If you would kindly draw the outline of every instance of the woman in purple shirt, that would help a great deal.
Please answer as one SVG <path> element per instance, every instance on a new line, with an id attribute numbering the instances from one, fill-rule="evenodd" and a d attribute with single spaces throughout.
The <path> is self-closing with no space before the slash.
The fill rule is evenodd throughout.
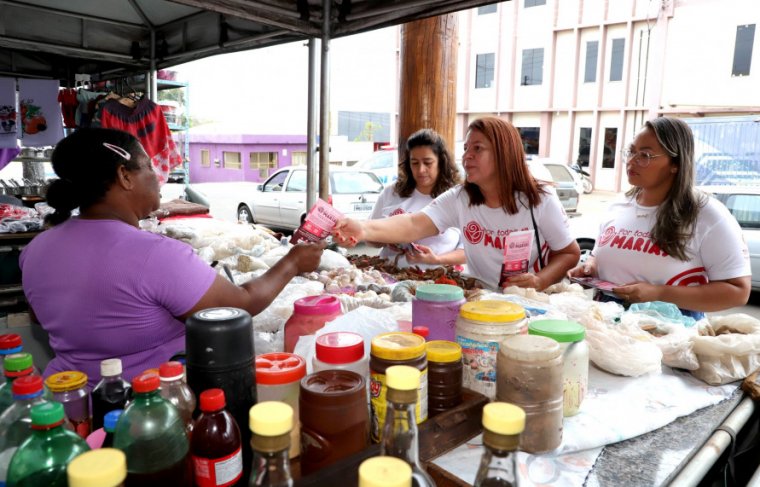
<path id="1" fill-rule="evenodd" d="M 213 307 L 238 307 L 255 315 L 267 307 L 294 276 L 318 267 L 323 247 L 315 244 L 298 245 L 261 277 L 238 286 L 221 277 L 195 254 L 189 244 L 141 230 L 137 224 L 160 206 L 159 182 L 151 160 L 135 137 L 125 132 L 109 129 L 81 129 L 59 142 L 53 154 L 52 165 L 59 178 L 50 185 L 47 195 L 48 204 L 56 210 L 46 218 L 52 227 L 35 237 L 22 253 L 20 261 L 24 291 L 32 311 L 49 335 L 50 344 L 56 355 L 45 370 L 46 375 L 65 370 L 79 370 L 87 373 L 92 385 L 98 380 L 100 360 L 115 357 L 123 359 L 125 377 L 129 379 L 148 368 L 156 367 L 184 348 L 184 319 L 198 310 Z M 81 209 L 78 217 L 70 217 L 75 208 Z"/>

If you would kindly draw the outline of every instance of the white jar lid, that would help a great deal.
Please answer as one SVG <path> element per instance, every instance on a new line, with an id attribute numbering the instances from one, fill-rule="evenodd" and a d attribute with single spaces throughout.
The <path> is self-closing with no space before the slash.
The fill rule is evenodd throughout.
<path id="1" fill-rule="evenodd" d="M 122 373 L 122 361 L 118 358 L 114 358 L 101 361 L 100 366 L 101 377 L 111 377 L 119 375 Z"/>
<path id="2" fill-rule="evenodd" d="M 500 352 L 509 358 L 517 360 L 533 362 L 553 360 L 561 354 L 561 349 L 559 343 L 551 338 L 535 335 L 513 335 L 503 340 L 500 345 Z"/>

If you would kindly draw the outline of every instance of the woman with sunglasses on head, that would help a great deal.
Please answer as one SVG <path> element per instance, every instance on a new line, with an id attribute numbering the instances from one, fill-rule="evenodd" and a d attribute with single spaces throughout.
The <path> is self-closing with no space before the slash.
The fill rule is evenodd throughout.
<path id="1" fill-rule="evenodd" d="M 125 378 L 129 379 L 146 369 L 156 367 L 185 348 L 184 320 L 196 311 L 213 307 L 238 307 L 255 315 L 268 306 L 290 280 L 300 273 L 312 271 L 318 266 L 323 246 L 310 244 L 297 245 L 273 267 L 260 277 L 238 286 L 221 277 L 185 243 L 140 229 L 138 222 L 160 207 L 159 181 L 149 158 L 137 139 L 128 133 L 112 129 L 79 129 L 58 143 L 52 157 L 53 168 L 60 179 L 53 181 L 47 192 L 48 204 L 56 210 L 46 218 L 51 227 L 35 237 L 23 251 L 20 258 L 23 288 L 30 307 L 49 336 L 50 344 L 56 355 L 46 368 L 45 375 L 67 370 L 78 370 L 87 373 L 91 387 L 99 378 L 100 360 L 117 357 L 122 359 Z M 72 217 L 71 212 L 77 208 L 80 216 Z"/>
<path id="2" fill-rule="evenodd" d="M 656 301 L 675 303 L 686 315 L 699 319 L 708 311 L 716 311 L 746 304 L 751 290 L 751 272 L 747 247 L 738 224 L 725 206 L 694 188 L 694 140 L 690 127 L 684 122 L 676 118 L 660 117 L 647 122 L 623 155 L 631 188 L 623 201 L 613 204 L 601 224 L 599 235 L 591 257 L 568 273 L 572 277 L 595 277 L 619 285 L 612 290 L 617 299 L 627 304 Z M 605 295 L 598 295 L 599 300 L 610 299 Z"/>
<path id="3" fill-rule="evenodd" d="M 471 122 L 466 139 L 463 161 L 467 182 L 449 189 L 420 211 L 378 220 L 358 221 L 347 219 L 338 222 L 333 232 L 335 240 L 342 245 L 352 246 L 361 241 L 392 243 L 405 243 L 436 235 L 450 227 L 462 230 L 468 275 L 478 279 L 487 287 L 494 289 L 510 285 L 541 290 L 559 281 L 579 261 L 580 249 L 570 234 L 567 217 L 556 193 L 550 185 L 537 181 L 531 174 L 527 166 L 521 138 L 516 128 L 504 120 L 494 117 L 487 117 Z M 531 246 L 527 271 L 502 280 L 501 273 L 505 243 L 510 233 L 527 230 L 539 237 Z"/>

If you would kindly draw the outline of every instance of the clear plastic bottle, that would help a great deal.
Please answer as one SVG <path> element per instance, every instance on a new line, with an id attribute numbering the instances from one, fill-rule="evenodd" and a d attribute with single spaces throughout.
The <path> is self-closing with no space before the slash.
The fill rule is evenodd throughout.
<path id="1" fill-rule="evenodd" d="M 420 380 L 420 371 L 414 367 L 406 366 L 391 366 L 386 369 L 387 405 L 381 445 L 381 455 L 391 456 L 402 459 L 409 464 L 412 470 L 413 485 L 417 487 L 435 486 L 434 482 L 426 472 L 419 461 L 418 432 L 415 416 L 415 408 Z"/>
<path id="2" fill-rule="evenodd" d="M 242 444 L 240 430 L 235 420 L 225 409 L 225 395 L 222 389 L 215 388 L 203 391 L 200 395 L 200 405 L 201 413 L 194 426 L 190 447 L 195 476 L 195 485 L 202 487 L 225 487 L 234 485 L 243 476 Z"/>
<path id="3" fill-rule="evenodd" d="M 104 423 L 103 427 L 105 434 L 103 442 L 101 446 L 103 448 L 108 448 L 113 447 L 113 439 L 116 428 L 117 423 L 124 411 L 120 409 L 117 409 L 107 412 L 104 418 Z"/>
<path id="4" fill-rule="evenodd" d="M 525 425 L 525 412 L 519 406 L 502 402 L 494 402 L 484 406 L 482 417 L 484 450 L 474 483 L 474 487 L 517 487 L 516 469 L 515 462 L 521 434 Z"/>
<path id="5" fill-rule="evenodd" d="M 63 428 L 65 415 L 63 405 L 54 401 L 35 405 L 31 408 L 32 430 L 32 435 L 21 444 L 11 460 L 8 472 L 7 485 L 16 487 L 35 486 L 58 487 L 67 487 L 67 465 L 80 454 L 90 450 L 86 442 L 75 433 Z"/>
<path id="6" fill-rule="evenodd" d="M 67 469 L 68 483 L 69 487 L 122 487 L 127 474 L 125 454 L 120 450 L 112 448 L 102 448 L 81 454 L 69 463 Z"/>
<path id="7" fill-rule="evenodd" d="M 92 429 L 94 430 L 103 427 L 104 417 L 109 411 L 125 408 L 127 402 L 131 395 L 131 387 L 129 383 L 122 378 L 122 363 L 120 359 L 116 358 L 103 360 L 100 365 L 101 379 L 96 385 L 91 392 L 92 408 Z"/>
<path id="8" fill-rule="evenodd" d="M 132 383 L 134 398 L 118 421 L 114 435 L 114 447 L 124 451 L 127 457 L 128 472 L 126 485 L 140 487 L 189 486 L 192 484 L 192 469 L 189 453 L 189 444 L 185 426 L 176 408 L 159 394 L 160 378 L 154 374 L 144 374 L 134 379 Z"/>
<path id="9" fill-rule="evenodd" d="M 0 386 L 6 382 L 6 378 L 4 372 L 3 360 L 5 356 L 15 353 L 18 353 L 22 351 L 22 341 L 20 335 L 16 334 L 2 334 L 0 337 Z"/>
<path id="10" fill-rule="evenodd" d="M 402 460 L 394 457 L 384 456 L 379 456 L 367 459 L 362 462 L 359 468 L 359 487 L 412 487 L 412 471 L 410 466 Z"/>
<path id="11" fill-rule="evenodd" d="M 43 378 L 36 375 L 28 375 L 15 380 L 12 386 L 14 402 L 0 417 L 0 486 L 4 486 L 7 478 L 7 470 L 13 455 L 21 443 L 31 436 L 31 407 L 49 400 L 44 394 Z"/>
<path id="12" fill-rule="evenodd" d="M 5 356 L 3 360 L 4 364 L 4 372 L 6 379 L 6 383 L 0 386 L 0 415 L 13 404 L 12 383 L 17 378 L 30 375 L 34 372 L 33 365 L 33 360 L 31 354 L 27 353 L 13 353 Z"/>
<path id="13" fill-rule="evenodd" d="M 249 414 L 249 426 L 252 433 L 252 445 L 254 456 L 248 487 L 292 487 L 293 483 L 288 452 L 290 445 L 290 432 L 293 426 L 293 409 L 285 403 L 274 401 L 263 401 L 251 407 Z"/>
<path id="14" fill-rule="evenodd" d="M 176 407 L 180 414 L 188 432 L 192 431 L 193 423 L 193 413 L 196 407 L 196 397 L 194 393 L 184 380 L 185 369 L 182 363 L 175 361 L 170 361 L 160 365 L 159 369 L 160 383 L 160 395 Z"/>

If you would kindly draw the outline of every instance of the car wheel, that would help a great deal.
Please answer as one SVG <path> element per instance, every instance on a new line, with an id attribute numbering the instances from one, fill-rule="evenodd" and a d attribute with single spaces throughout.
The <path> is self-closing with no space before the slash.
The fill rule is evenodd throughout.
<path id="1" fill-rule="evenodd" d="M 583 193 L 586 194 L 590 194 L 593 190 L 593 185 L 589 177 L 584 177 L 583 180 Z"/>
<path id="2" fill-rule="evenodd" d="M 594 247 L 594 241 L 586 239 L 580 239 L 576 241 L 580 247 L 581 253 L 579 261 L 579 264 L 585 263 L 585 262 L 591 254 Z"/>
<path id="3" fill-rule="evenodd" d="M 239 221 L 243 221 L 249 223 L 255 223 L 252 212 L 249 207 L 245 204 L 241 204 L 238 208 L 237 215 Z"/>

